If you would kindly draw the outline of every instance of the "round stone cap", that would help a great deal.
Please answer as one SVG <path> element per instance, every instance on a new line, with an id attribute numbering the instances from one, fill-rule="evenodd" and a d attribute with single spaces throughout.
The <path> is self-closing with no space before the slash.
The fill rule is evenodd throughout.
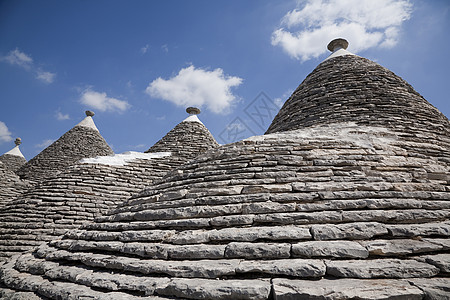
<path id="1" fill-rule="evenodd" d="M 340 48 L 344 49 L 348 49 L 347 48 L 349 44 L 348 41 L 342 38 L 338 38 L 333 40 L 328 44 L 327 49 L 332 52 Z"/>
<path id="2" fill-rule="evenodd" d="M 92 117 L 96 114 L 92 111 L 88 110 L 86 111 L 85 112 L 86 116 L 91 116 Z"/>
<path id="3" fill-rule="evenodd" d="M 19 146 L 22 142 L 21 143 L 21 138 L 17 137 L 19 138 L 16 138 L 15 143 L 16 146 Z"/>
<path id="4" fill-rule="evenodd" d="M 199 108 L 193 107 L 189 107 L 186 109 L 187 110 L 185 111 L 191 115 L 197 115 L 201 113 L 199 112 L 201 112 Z"/>

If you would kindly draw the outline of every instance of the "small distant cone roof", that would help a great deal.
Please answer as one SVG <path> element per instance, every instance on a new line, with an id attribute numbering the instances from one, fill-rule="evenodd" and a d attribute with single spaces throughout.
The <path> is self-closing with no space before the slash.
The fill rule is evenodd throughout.
<path id="1" fill-rule="evenodd" d="M 23 165 L 27 162 L 27 161 L 21 152 L 19 148 L 20 143 L 21 145 L 21 140 L 20 138 L 16 138 L 15 143 L 16 146 L 12 149 L 1 156 L 0 155 L 0 160 L 5 166 L 5 167 L 14 172 L 15 172 Z"/>
<path id="2" fill-rule="evenodd" d="M 94 113 L 90 111 L 86 111 L 86 117 L 79 123 L 23 166 L 17 172 L 21 178 L 39 181 L 45 177 L 53 175 L 57 172 L 62 170 L 67 167 L 73 165 L 82 158 L 86 158 L 98 156 L 110 155 L 114 154 L 113 151 L 100 134 L 92 118 Z"/>
<path id="3" fill-rule="evenodd" d="M 173 156 L 179 156 L 187 159 L 191 159 L 208 150 L 211 148 L 219 146 L 217 142 L 209 131 L 199 119 L 197 115 L 200 114 L 200 109 L 193 107 L 187 107 L 186 112 L 190 115 L 176 126 L 146 152 L 171 152 Z"/>

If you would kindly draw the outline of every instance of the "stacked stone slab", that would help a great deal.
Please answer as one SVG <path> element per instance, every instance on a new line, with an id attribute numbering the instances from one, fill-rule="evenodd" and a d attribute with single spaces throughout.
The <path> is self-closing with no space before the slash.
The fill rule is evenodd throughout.
<path id="1" fill-rule="evenodd" d="M 402 114 L 403 107 L 395 119 L 409 125 L 391 125 L 395 120 L 387 119 L 385 124 L 377 118 L 333 119 L 324 123 L 301 125 L 301 118 L 295 118 L 297 110 L 307 109 L 312 103 L 299 100 L 294 112 L 290 103 L 296 97 L 291 97 L 278 116 L 290 116 L 292 131 L 285 127 L 281 133 L 273 123 L 269 134 L 254 137 L 209 151 L 168 174 L 165 178 L 92 223 L 66 233 L 63 239 L 41 245 L 37 250 L 14 258 L 0 268 L 0 280 L 10 289 L 52 299 L 84 298 L 111 299 L 395 299 L 448 299 L 450 295 L 450 257 L 449 122 L 426 104 L 421 113 L 434 115 L 435 130 L 422 128 L 422 119 L 434 120 L 431 116 Z M 317 105 L 368 76 L 376 76 L 387 83 L 383 86 L 393 96 L 409 93 L 412 100 L 421 96 L 406 86 L 397 86 L 401 79 L 390 80 L 379 66 L 380 71 L 346 79 L 345 74 L 340 77 L 323 78 L 324 94 L 316 99 Z M 367 68 L 366 60 L 349 54 L 335 55 L 318 66 L 313 72 L 320 73 L 322 69 L 337 72 L 348 58 L 354 69 Z M 330 110 L 322 116 L 335 114 L 333 106 L 323 106 L 322 110 Z M 385 107 L 375 105 L 367 114 L 377 113 Z M 305 81 L 297 90 L 307 89 L 311 82 Z M 369 89 L 364 92 L 371 96 L 376 92 Z M 396 106 L 396 97 L 391 97 L 392 106 Z M 340 85 L 329 85 L 337 79 Z"/>
<path id="2" fill-rule="evenodd" d="M 92 119 L 94 113 L 90 111 L 86 111 L 86 118 L 33 158 L 21 167 L 16 173 L 23 179 L 32 180 L 36 182 L 41 181 L 47 177 L 52 176 L 62 171 L 66 168 L 73 165 L 82 158 L 86 158 L 99 156 L 110 155 L 114 154 L 113 151 L 101 135 L 95 125 Z"/>
<path id="3" fill-rule="evenodd" d="M 26 190 L 28 188 L 28 184 L 20 179 L 16 174 L 7 167 L 6 167 L 4 163 L 0 161 L 0 208 L 15 197 Z"/>
<path id="4" fill-rule="evenodd" d="M 0 211 L 0 260 L 4 260 L 17 253 L 32 249 L 43 242 L 53 240 L 63 235 L 65 231 L 78 227 L 82 224 L 93 220 L 146 187 L 154 181 L 162 178 L 169 170 L 180 166 L 186 162 L 185 155 L 179 156 L 166 153 L 150 153 L 139 156 L 143 158 L 133 158 L 132 153 L 89 159 L 85 159 L 55 176 L 48 178 L 4 207 Z M 110 162 L 120 158 L 128 160 L 119 165 Z M 196 151 L 187 142 L 178 146 Z M 198 155 L 199 151 L 190 155 Z"/>
<path id="5" fill-rule="evenodd" d="M 4 154 L 0 156 L 0 160 L 4 165 L 7 168 L 13 172 L 15 172 L 27 162 L 25 158 L 21 152 L 19 148 L 20 143 L 21 145 L 21 140 L 20 138 L 16 138 L 15 143 L 16 146 L 12 149 Z"/>
<path id="6" fill-rule="evenodd" d="M 190 107 L 185 110 L 190 116 L 180 123 L 149 149 L 145 153 L 168 151 L 177 156 L 187 159 L 191 159 L 195 157 L 200 153 L 207 151 L 207 150 L 218 146 L 217 142 L 209 131 L 199 119 L 197 116 L 200 112 L 199 108 Z"/>

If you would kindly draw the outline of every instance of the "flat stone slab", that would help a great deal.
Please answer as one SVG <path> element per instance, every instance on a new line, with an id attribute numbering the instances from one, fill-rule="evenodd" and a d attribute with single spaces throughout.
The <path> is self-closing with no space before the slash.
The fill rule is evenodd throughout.
<path id="1" fill-rule="evenodd" d="M 323 225 L 315 225 L 311 227 L 311 232 L 315 240 L 336 240 L 341 239 L 360 240 L 369 239 L 375 236 L 386 235 L 388 232 L 386 228 L 383 224 L 375 222 L 360 222 L 358 223 L 350 223 L 334 225 L 333 224 Z"/>
<path id="2" fill-rule="evenodd" d="M 450 299 L 450 278 L 411 278 L 413 279 L 408 279 L 408 281 L 419 288 L 424 292 L 426 300 L 445 299 Z"/>
<path id="3" fill-rule="evenodd" d="M 326 266 L 322 260 L 310 259 L 286 259 L 284 260 L 273 260 L 251 261 L 242 261 L 236 269 L 236 273 L 262 273 L 274 275 L 282 275 L 293 276 L 301 278 L 315 278 L 324 276 L 326 271 Z"/>
<path id="4" fill-rule="evenodd" d="M 394 240 L 383 240 L 363 241 L 359 242 L 370 252 L 370 255 L 391 256 L 405 255 L 426 252 L 431 252 L 441 250 L 443 247 L 440 245 L 426 241 L 417 240 L 409 239 L 398 239 Z"/>
<path id="5" fill-rule="evenodd" d="M 172 279 L 170 283 L 165 288 L 159 289 L 156 292 L 160 295 L 175 297 L 179 297 L 185 299 L 215 299 L 219 300 L 246 299 L 252 299 L 259 300 L 268 299 L 271 288 L 270 280 L 217 280 L 195 279 Z"/>
<path id="6" fill-rule="evenodd" d="M 428 263 L 433 265 L 437 267 L 444 273 L 450 273 L 450 254 L 439 254 L 435 255 L 431 255 L 425 256 L 425 261 Z"/>
<path id="7" fill-rule="evenodd" d="M 327 269 L 327 274 L 337 277 L 358 278 L 402 278 L 425 277 L 431 277 L 436 275 L 439 273 L 439 269 L 432 265 L 411 259 L 410 260 L 390 259 L 376 259 L 374 260 L 354 260 L 326 261 Z"/>
<path id="8" fill-rule="evenodd" d="M 365 247 L 361 246 L 358 242 L 348 241 L 309 241 L 307 242 L 298 243 L 292 245 L 292 255 L 295 257 L 325 257 L 348 258 L 368 258 L 369 253 Z"/>
<path id="9" fill-rule="evenodd" d="M 273 283 L 274 299 L 279 300 L 294 300 L 298 299 L 313 300 L 334 300 L 357 299 L 366 300 L 385 299 L 408 300 L 420 300 L 423 296 L 423 292 L 418 288 L 413 286 L 404 280 L 388 280 L 380 279 L 372 280 L 350 279 L 344 279 L 330 280 L 324 279 L 317 281 L 303 280 L 273 279 Z"/>

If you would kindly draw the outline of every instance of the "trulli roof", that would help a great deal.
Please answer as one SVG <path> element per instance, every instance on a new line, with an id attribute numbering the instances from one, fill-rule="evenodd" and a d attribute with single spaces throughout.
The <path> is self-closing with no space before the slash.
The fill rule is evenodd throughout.
<path id="1" fill-rule="evenodd" d="M 266 135 L 254 137 L 209 151 L 168 174 L 165 178 L 92 223 L 67 233 L 63 239 L 42 245 L 38 250 L 16 257 L 0 268 L 0 278 L 7 287 L 54 299 L 65 297 L 93 297 L 115 299 L 443 299 L 449 296 L 450 250 L 449 131 L 449 122 L 401 79 L 375 63 L 349 55 L 342 55 L 324 61 L 300 86 L 282 109 Z M 348 72 L 353 74 L 350 81 L 345 80 Z"/>
<path id="2" fill-rule="evenodd" d="M 87 110 L 85 119 L 71 129 L 20 168 L 16 173 L 22 178 L 36 181 L 40 181 L 48 176 L 52 176 L 62 171 L 67 167 L 73 165 L 81 159 L 91 157 L 107 155 L 112 155 L 113 151 L 101 135 L 95 125 L 92 118 L 93 113 Z"/>

